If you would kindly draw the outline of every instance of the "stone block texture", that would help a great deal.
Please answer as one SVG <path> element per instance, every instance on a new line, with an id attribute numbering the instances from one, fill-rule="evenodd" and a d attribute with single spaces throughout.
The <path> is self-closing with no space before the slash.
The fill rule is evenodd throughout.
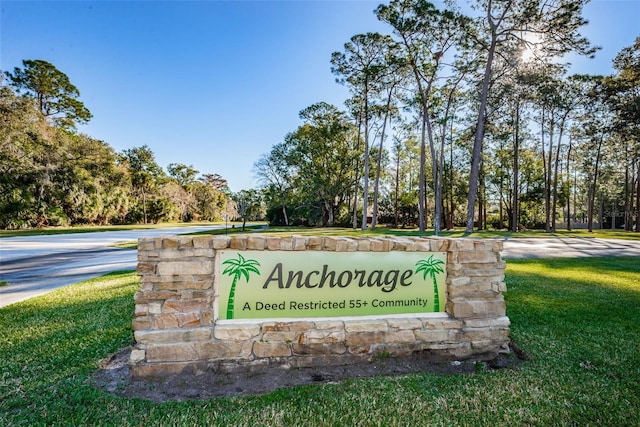
<path id="1" fill-rule="evenodd" d="M 303 236 L 278 237 L 257 235 L 233 236 L 169 236 L 139 239 L 137 273 L 141 276 L 141 290 L 136 293 L 133 326 L 136 343 L 130 357 L 130 372 L 133 377 L 165 377 L 184 371 L 201 372 L 207 369 L 237 370 L 350 364 L 368 360 L 381 354 L 401 356 L 421 351 L 435 361 L 452 360 L 489 360 L 508 350 L 510 324 L 503 297 L 505 264 L 501 259 L 502 242 L 489 240 L 411 237 L 407 238 L 386 237 L 362 238 Z M 386 252 L 391 251 L 417 252 L 440 251 L 447 252 L 447 283 L 446 313 L 367 317 L 240 321 L 217 321 L 216 314 L 217 252 L 225 249 L 272 251 Z"/>

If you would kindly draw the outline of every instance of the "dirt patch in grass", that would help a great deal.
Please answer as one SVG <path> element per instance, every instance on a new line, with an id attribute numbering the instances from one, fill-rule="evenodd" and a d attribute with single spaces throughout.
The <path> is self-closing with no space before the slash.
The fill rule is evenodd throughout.
<path id="1" fill-rule="evenodd" d="M 417 353 L 410 356 L 396 357 L 377 357 L 369 362 L 353 364 L 346 366 L 330 366 L 286 369 L 280 368 L 267 369 L 257 372 L 244 372 L 226 373 L 209 371 L 199 375 L 187 374 L 177 375 L 161 380 L 134 380 L 129 376 L 128 363 L 131 348 L 126 348 L 103 362 L 100 370 L 95 373 L 92 380 L 97 388 L 121 397 L 146 399 L 157 402 L 205 399 L 228 396 L 245 396 L 266 394 L 283 388 L 324 383 L 337 383 L 349 378 L 400 375 L 423 372 L 443 374 L 466 374 L 495 369 L 514 368 L 528 356 L 512 346 L 511 354 L 502 355 L 489 362 L 462 362 L 458 361 L 437 363 L 430 362 L 425 356 Z"/>

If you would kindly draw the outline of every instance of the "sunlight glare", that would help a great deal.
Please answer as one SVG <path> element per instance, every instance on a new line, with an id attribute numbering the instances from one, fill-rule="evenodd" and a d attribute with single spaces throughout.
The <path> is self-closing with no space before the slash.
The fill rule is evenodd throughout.
<path id="1" fill-rule="evenodd" d="M 539 34 L 528 32 L 523 34 L 521 38 L 523 46 L 523 49 L 520 56 L 522 62 L 528 62 L 536 58 L 539 51 L 540 46 L 542 43 L 542 38 Z"/>

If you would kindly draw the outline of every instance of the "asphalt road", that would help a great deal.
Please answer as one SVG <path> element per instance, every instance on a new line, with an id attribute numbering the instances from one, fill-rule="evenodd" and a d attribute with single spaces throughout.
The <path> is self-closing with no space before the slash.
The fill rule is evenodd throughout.
<path id="1" fill-rule="evenodd" d="M 0 287 L 0 307 L 43 294 L 59 287 L 85 280 L 118 270 L 135 270 L 137 261 L 137 252 L 133 249 L 116 249 L 108 246 L 118 242 L 134 240 L 143 237 L 185 233 L 222 228 L 220 225 L 207 227 L 186 227 L 169 229 L 141 230 L 8 238 L 0 239 L 0 281 L 7 281 L 9 285 Z M 640 256 L 640 241 L 585 238 L 549 238 L 545 239 L 505 239 L 502 255 L 503 259 L 566 257 L 570 258 L 596 256 Z"/>
<path id="2" fill-rule="evenodd" d="M 640 240 L 623 240 L 607 239 L 585 238 L 575 238 L 553 237 L 555 238 L 525 239 L 527 238 L 504 239 L 504 249 L 502 253 L 502 258 L 507 259 L 530 258 L 571 258 L 617 256 L 640 256 Z"/>
<path id="3" fill-rule="evenodd" d="M 5 281 L 10 284 L 0 287 L 0 307 L 38 296 L 57 288 L 99 276 L 116 270 L 135 270 L 137 261 L 137 251 L 133 249 L 120 249 L 108 247 L 116 243 L 136 240 L 141 237 L 149 237 L 163 235 L 172 235 L 224 228 L 224 226 L 200 226 L 146 230 L 108 231 L 103 232 L 6 238 L 0 239 L 0 282 Z"/>

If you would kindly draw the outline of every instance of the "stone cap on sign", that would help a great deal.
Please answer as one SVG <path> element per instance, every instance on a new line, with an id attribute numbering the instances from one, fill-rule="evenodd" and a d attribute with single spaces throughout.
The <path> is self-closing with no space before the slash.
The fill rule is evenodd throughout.
<path id="1" fill-rule="evenodd" d="M 491 239 L 456 239 L 441 237 L 406 237 L 388 236 L 354 237 L 332 236 L 273 236 L 256 234 L 254 235 L 226 236 L 213 236 L 209 235 L 193 236 L 164 236 L 143 238 L 139 239 L 139 250 L 177 249 L 175 250 L 220 249 L 252 250 L 309 251 L 326 251 L 349 252 L 361 251 L 370 252 L 406 251 L 426 251 L 439 252 L 452 250 L 461 252 L 478 251 L 501 252 L 503 247 L 502 241 Z"/>

